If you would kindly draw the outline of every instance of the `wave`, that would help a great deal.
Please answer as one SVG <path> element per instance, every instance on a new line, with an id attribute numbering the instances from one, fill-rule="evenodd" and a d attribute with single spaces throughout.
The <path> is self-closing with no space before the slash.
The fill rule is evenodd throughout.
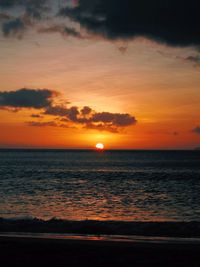
<path id="1" fill-rule="evenodd" d="M 0 218 L 0 233 L 4 232 L 43 233 L 57 233 L 82 234 L 105 235 L 129 235 L 152 236 L 175 237 L 200 237 L 200 221 L 182 222 L 145 222 L 139 221 L 135 222 L 119 221 L 99 221 L 93 220 L 75 221 L 65 220 L 54 218 L 47 220 L 42 220 L 37 218 L 27 217 L 21 218 L 18 217 L 6 219 L 7 218 Z"/>

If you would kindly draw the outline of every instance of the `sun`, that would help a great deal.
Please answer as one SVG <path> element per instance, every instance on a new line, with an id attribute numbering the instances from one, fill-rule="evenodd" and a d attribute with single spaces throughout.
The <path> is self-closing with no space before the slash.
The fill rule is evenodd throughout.
<path id="1" fill-rule="evenodd" d="M 96 149 L 101 150 L 105 149 L 104 148 L 104 144 L 101 143 L 97 143 L 96 145 Z"/>

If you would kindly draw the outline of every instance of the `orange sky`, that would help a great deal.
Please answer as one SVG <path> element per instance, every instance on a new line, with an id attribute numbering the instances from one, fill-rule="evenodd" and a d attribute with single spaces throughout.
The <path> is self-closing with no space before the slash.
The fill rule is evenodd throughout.
<path id="1" fill-rule="evenodd" d="M 22 39 L 6 38 L 1 34 L 0 65 L 0 92 L 6 92 L 14 91 L 24 88 L 41 89 L 46 88 L 57 91 L 61 95 L 54 101 L 70 102 L 69 106 L 76 106 L 80 107 L 88 106 L 97 112 L 104 112 L 130 114 L 136 118 L 136 124 L 120 128 L 117 133 L 92 129 L 87 129 L 82 125 L 69 122 L 66 127 L 44 126 L 30 126 L 26 122 L 39 121 L 35 118 L 30 118 L 31 114 L 40 114 L 42 110 L 37 110 L 24 108 L 17 112 L 12 112 L 8 110 L 0 110 L 0 147 L 37 147 L 60 148 L 92 148 L 98 142 L 104 143 L 106 148 L 145 149 L 190 149 L 200 146 L 200 135 L 191 130 L 200 125 L 200 90 L 200 66 L 185 59 L 197 53 L 193 47 L 179 48 L 174 48 L 141 38 L 127 41 L 110 41 L 102 39 L 80 39 L 72 37 L 64 38 L 57 33 L 47 34 L 29 32 Z M 48 115 L 42 118 L 42 122 L 55 121 L 56 117 Z"/>

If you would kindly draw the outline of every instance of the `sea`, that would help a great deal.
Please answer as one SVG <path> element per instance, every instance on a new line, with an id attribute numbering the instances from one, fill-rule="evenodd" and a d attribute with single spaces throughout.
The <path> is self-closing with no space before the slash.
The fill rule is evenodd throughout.
<path id="1" fill-rule="evenodd" d="M 80 221 L 82 220 L 144 222 L 185 222 L 200 221 L 200 151 L 163 151 L 121 150 L 105 151 L 87 150 L 57 150 L 5 149 L 0 151 L 0 217 L 9 219 L 14 218 L 37 218 L 43 220 L 48 220 L 55 218 L 66 220 Z"/>

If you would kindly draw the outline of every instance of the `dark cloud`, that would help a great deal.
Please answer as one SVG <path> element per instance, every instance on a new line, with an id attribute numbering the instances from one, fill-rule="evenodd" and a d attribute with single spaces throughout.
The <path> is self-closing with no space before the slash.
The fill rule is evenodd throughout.
<path id="1" fill-rule="evenodd" d="M 0 0 L 0 7 L 7 8 L 14 7 L 12 6 L 20 5 L 24 3 L 24 0 Z"/>
<path id="2" fill-rule="evenodd" d="M 75 123 L 85 124 L 87 128 L 100 128 L 98 129 L 104 128 L 117 127 L 125 127 L 136 124 L 136 118 L 128 114 L 113 113 L 107 112 L 101 112 L 99 113 L 94 111 L 89 107 L 85 107 L 79 111 L 79 107 L 72 107 L 68 108 L 63 106 L 57 106 L 59 105 L 55 106 L 49 106 L 46 108 L 44 113 L 49 115 L 65 117 L 68 120 Z"/>
<path id="3" fill-rule="evenodd" d="M 41 19 L 43 13 L 48 10 L 48 0 L 0 0 L 0 7 L 3 8 L 7 8 L 5 9 L 12 8 L 18 6 L 24 8 L 25 14 L 33 18 L 40 19 Z"/>
<path id="4" fill-rule="evenodd" d="M 26 2 L 26 10 L 25 10 L 27 15 L 33 18 L 38 19 L 42 19 L 44 13 L 49 10 L 48 3 L 48 1 L 46 0 L 29 0 L 27 1 Z"/>
<path id="5" fill-rule="evenodd" d="M 49 115 L 57 116 L 62 117 L 67 120 L 70 121 L 77 123 L 86 123 L 88 120 L 84 118 L 79 116 L 80 115 L 81 115 L 80 111 L 79 111 L 78 107 L 73 106 L 69 108 L 61 105 L 60 107 L 59 105 L 53 106 L 51 105 L 46 108 L 44 114 Z"/>
<path id="6" fill-rule="evenodd" d="M 73 20 L 81 24 L 85 28 L 92 33 L 101 35 L 106 38 L 111 39 L 115 39 L 119 38 L 124 39 L 128 39 L 140 36 L 151 38 L 160 42 L 164 42 L 173 45 L 185 46 L 190 45 L 200 45 L 200 36 L 199 32 L 200 18 L 199 13 L 200 3 L 195 0 L 186 1 L 178 0 L 150 0 L 101 0 L 80 0 L 78 6 L 74 8 L 65 7 L 60 10 L 60 15 L 69 17 Z"/>
<path id="7" fill-rule="evenodd" d="M 66 25 L 54 25 L 43 29 L 39 32 L 58 32 L 65 36 L 73 36 L 77 38 L 83 38 L 79 31 L 72 27 L 66 26 L 70 19 L 80 24 L 85 30 L 92 35 L 98 35 L 110 40 L 119 39 L 126 40 L 141 36 L 145 37 L 176 46 L 186 46 L 191 45 L 196 46 L 200 46 L 200 36 L 199 32 L 200 18 L 199 14 L 200 2 L 196 0 L 150 0 L 80 0 L 75 4 L 69 5 L 69 1 L 61 1 L 60 10 L 57 15 L 57 9 L 60 3 L 47 0 L 0 0 L 0 8 L 8 9 L 20 6 L 24 13 L 29 19 L 40 20 L 47 17 L 52 23 L 56 15 L 68 18 L 67 19 Z M 4 26 L 4 33 L 7 26 L 10 30 L 12 24 L 15 29 L 24 27 L 20 23 L 19 18 L 15 18 L 17 21 L 12 20 L 10 25 Z M 120 51 L 125 52 L 127 47 L 120 47 Z M 62 7 L 65 2 L 66 6 Z M 10 36 L 8 34 L 4 36 Z"/>
<path id="8" fill-rule="evenodd" d="M 114 125 L 120 127 L 128 126 L 134 124 L 136 122 L 135 118 L 131 116 L 128 114 L 113 113 L 107 112 L 103 112 L 99 113 L 96 113 L 92 116 L 91 121 L 94 122 L 112 123 Z"/>
<path id="9" fill-rule="evenodd" d="M 29 126 L 36 127 L 53 127 L 68 128 L 75 129 L 75 127 L 70 127 L 69 125 L 60 123 L 56 123 L 55 121 L 39 122 L 35 121 L 30 121 L 25 123 Z"/>
<path id="10" fill-rule="evenodd" d="M 10 16 L 10 20 L 2 24 L 2 31 L 5 37 L 13 37 L 22 38 L 25 32 L 28 28 L 29 27 L 33 27 L 36 21 L 40 20 L 44 17 L 43 16 L 48 9 L 47 5 L 48 1 L 49 0 L 13 0 L 5 1 L 0 0 L 0 8 L 6 8 L 6 10 L 10 10 L 8 9 L 16 6 L 20 6 L 22 10 L 22 14 L 17 17 L 14 17 L 8 14 L 6 16 Z M 5 19 L 8 20 L 9 18 Z M 0 18 L 2 21 L 1 17 Z"/>
<path id="11" fill-rule="evenodd" d="M 93 110 L 89 106 L 85 106 L 81 108 L 74 106 L 68 107 L 69 103 L 68 101 L 66 105 L 61 105 L 55 104 L 56 100 L 55 97 L 59 95 L 57 92 L 47 89 L 27 89 L 25 88 L 14 91 L 6 92 L 0 92 L 0 108 L 5 109 L 9 111 L 18 111 L 22 108 L 33 108 L 38 109 L 42 112 L 39 114 L 33 114 L 29 116 L 37 121 L 28 122 L 28 125 L 33 126 L 40 126 L 69 127 L 70 123 L 77 125 L 81 125 L 85 128 L 90 129 L 95 129 L 101 131 L 117 132 L 121 129 L 135 124 L 137 122 L 135 118 L 129 114 L 116 113 L 106 112 L 97 112 Z M 46 116 L 53 116 L 56 118 L 52 121 L 48 122 L 40 120 L 46 118 Z"/>
<path id="12" fill-rule="evenodd" d="M 17 108 L 33 108 L 40 109 L 46 107 L 50 105 L 52 101 L 52 99 L 57 93 L 48 89 L 41 89 L 35 90 L 37 89 L 30 89 L 24 88 L 14 91 L 4 92 L 0 92 L 0 107 Z"/>
<path id="13" fill-rule="evenodd" d="M 122 54 L 126 53 L 127 52 L 128 46 L 119 46 L 118 49 Z"/>
<path id="14" fill-rule="evenodd" d="M 30 121 L 30 122 L 25 123 L 30 126 L 41 127 L 48 127 L 46 126 L 51 127 L 57 127 L 58 126 L 56 122 L 53 121 L 43 122 Z"/>
<path id="15" fill-rule="evenodd" d="M 11 36 L 16 36 L 17 38 L 21 38 L 26 28 L 26 26 L 22 19 L 18 18 L 16 19 L 14 19 L 7 22 L 3 24 L 2 29 L 4 36 L 8 37 Z"/>
<path id="16" fill-rule="evenodd" d="M 92 112 L 92 109 L 90 107 L 86 106 L 85 106 L 81 109 L 81 113 L 83 116 L 88 115 Z"/>
<path id="17" fill-rule="evenodd" d="M 25 123 L 29 126 L 36 127 L 55 127 L 66 128 L 70 128 L 75 129 L 74 127 L 70 127 L 69 125 L 61 123 L 58 123 L 54 121 L 46 121 L 42 122 L 34 121 L 30 121 Z"/>
<path id="18" fill-rule="evenodd" d="M 118 132 L 119 128 L 122 128 L 127 127 L 133 125 L 137 122 L 135 118 L 129 114 L 113 113 L 107 112 L 103 112 L 99 113 L 92 110 L 90 107 L 86 106 L 81 109 L 77 107 L 73 106 L 68 108 L 68 107 L 56 105 L 56 106 L 49 105 L 51 106 L 46 107 L 45 110 L 44 114 L 49 115 L 60 117 L 62 117 L 60 121 L 70 122 L 74 122 L 72 123 L 84 125 L 84 128 L 91 129 L 95 129 L 101 131 L 107 131 L 115 133 Z"/>
<path id="19" fill-rule="evenodd" d="M 68 110 L 65 106 L 57 105 L 53 105 L 55 106 L 48 106 L 45 111 L 44 114 L 52 115 L 54 116 L 58 116 L 62 117 L 67 116 Z"/>
<path id="20" fill-rule="evenodd" d="M 9 14 L 5 13 L 0 13 L 0 21 L 8 20 L 12 18 L 11 17 Z"/>
<path id="21" fill-rule="evenodd" d="M 92 129 L 100 131 L 107 131 L 113 133 L 118 133 L 119 131 L 117 127 L 112 125 L 112 124 L 110 125 L 101 123 L 97 124 L 91 123 L 87 123 L 84 128 L 88 129 Z"/>
<path id="22" fill-rule="evenodd" d="M 32 114 L 31 117 L 34 118 L 43 118 L 43 116 L 39 114 Z"/>
<path id="23" fill-rule="evenodd" d="M 185 60 L 190 62 L 193 63 L 195 64 L 193 65 L 197 67 L 200 66 L 200 55 L 195 55 L 193 56 L 189 56 L 186 58 L 185 59 Z"/>
<path id="24" fill-rule="evenodd" d="M 200 134 L 200 126 L 196 126 L 198 127 L 195 127 L 192 131 L 197 134 Z"/>
<path id="25" fill-rule="evenodd" d="M 37 31 L 40 33 L 58 33 L 65 37 L 72 36 L 70 37 L 83 38 L 80 32 L 76 31 L 74 28 L 68 27 L 64 25 L 52 25 L 54 26 L 44 27 L 41 28 Z"/>

